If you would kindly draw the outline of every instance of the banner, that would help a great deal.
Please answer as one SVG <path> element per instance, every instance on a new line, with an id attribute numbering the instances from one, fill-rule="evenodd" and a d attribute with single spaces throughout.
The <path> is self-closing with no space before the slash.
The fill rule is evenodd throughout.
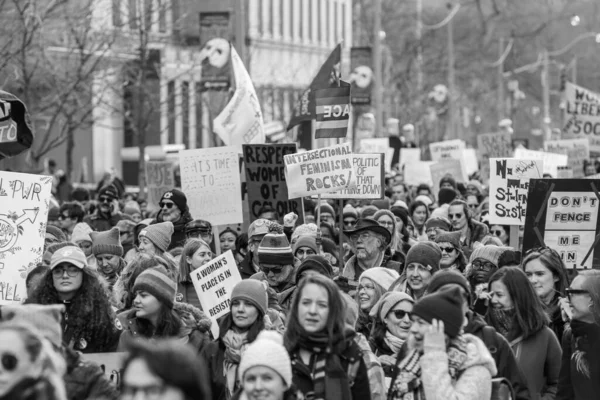
<path id="1" fill-rule="evenodd" d="M 392 167 L 392 162 L 394 150 L 389 144 L 389 138 L 371 138 L 367 139 L 361 139 L 358 153 L 364 154 L 383 153 L 385 162 L 384 161 L 385 171 L 391 171 Z"/>
<path id="2" fill-rule="evenodd" d="M 530 150 L 522 148 L 515 149 L 514 158 L 528 160 L 543 160 L 543 174 L 549 174 L 553 177 L 557 177 L 557 166 L 568 166 L 568 156 L 560 154 L 550 153 L 547 152 Z"/>
<path id="3" fill-rule="evenodd" d="M 286 179 L 290 198 L 309 196 L 337 191 L 346 188 L 352 184 L 356 176 L 353 164 L 353 155 L 350 143 L 346 143 L 300 153 L 285 155 L 284 159 L 286 167 Z"/>
<path id="4" fill-rule="evenodd" d="M 104 373 L 106 378 L 116 387 L 120 387 L 120 382 L 121 384 L 123 370 L 122 366 L 127 354 L 126 352 L 109 352 L 105 353 L 81 353 L 81 357 L 85 360 L 93 362 L 99 365 Z"/>
<path id="5" fill-rule="evenodd" d="M 147 196 L 148 210 L 155 210 L 159 209 L 159 203 L 162 196 L 165 192 L 175 188 L 174 174 L 174 170 L 172 162 L 166 161 L 146 161 L 145 164 L 146 174 Z"/>
<path id="6" fill-rule="evenodd" d="M 265 138 L 262 112 L 260 106 L 254 87 L 241 59 L 233 46 L 229 44 L 231 51 L 231 60 L 236 86 L 235 92 L 229 102 L 218 116 L 213 120 L 213 130 L 219 136 L 226 146 L 240 146 L 238 151 L 241 151 L 241 144 L 256 144 L 265 142 Z"/>
<path id="7" fill-rule="evenodd" d="M 410 163 L 405 164 L 404 169 L 404 182 L 408 185 L 412 185 L 417 186 L 423 183 L 427 184 L 431 187 L 433 184 L 430 167 L 432 165 L 436 163 L 432 161 L 421 161 L 408 164 Z"/>
<path id="8" fill-rule="evenodd" d="M 291 119 L 287 127 L 287 131 L 291 129 L 302 122 L 306 121 L 310 121 L 315 118 L 316 107 L 315 107 L 313 91 L 320 88 L 329 88 L 339 86 L 341 57 L 341 44 L 338 44 L 330 54 L 309 86 L 300 97 L 294 108 Z"/>
<path id="9" fill-rule="evenodd" d="M 481 177 L 486 183 L 489 179 L 490 175 L 489 165 L 490 166 L 489 158 L 511 158 L 513 154 L 512 137 L 511 133 L 488 133 L 477 135 L 477 152 L 478 158 L 481 168 Z"/>
<path id="10" fill-rule="evenodd" d="M 433 163 L 430 165 L 430 169 L 432 184 L 433 191 L 436 197 L 437 197 L 439 190 L 439 185 L 442 178 L 447 175 L 452 175 L 456 179 L 461 179 L 463 172 L 463 168 L 461 160 L 449 159 L 448 159 Z"/>
<path id="11" fill-rule="evenodd" d="M 342 86 L 337 88 L 321 89 L 315 90 L 316 117 L 315 130 L 315 138 L 345 138 L 347 135 L 350 112 L 350 86 Z"/>
<path id="12" fill-rule="evenodd" d="M 547 152 L 559 154 L 563 154 L 568 156 L 568 164 L 572 169 L 574 178 L 579 178 L 584 176 L 584 164 L 590 157 L 590 144 L 588 138 L 582 138 L 580 139 L 568 139 L 548 141 L 544 141 L 544 150 Z"/>
<path id="13" fill-rule="evenodd" d="M 0 171 L 0 305 L 20 303 L 26 298 L 25 280 L 27 273 L 41 262 L 43 254 L 46 226 L 53 178 L 48 176 Z"/>
<path id="14" fill-rule="evenodd" d="M 350 52 L 351 74 L 349 80 L 351 84 L 351 103 L 355 105 L 369 105 L 371 102 L 371 96 L 373 81 L 372 56 L 372 49 L 369 47 L 353 47 Z"/>
<path id="15" fill-rule="evenodd" d="M 497 159 L 493 158 L 489 160 L 490 166 L 489 195 L 489 218 L 490 224 L 511 225 L 524 225 L 528 200 L 527 196 L 529 185 L 529 180 L 533 178 L 541 178 L 543 175 L 543 161 L 539 160 L 524 160 L 511 158 Z"/>
<path id="16" fill-rule="evenodd" d="M 562 129 L 563 137 L 568 138 L 581 138 L 596 137 L 600 136 L 600 95 L 587 89 L 569 82 L 566 82 L 564 94 L 565 108 L 565 116 Z M 593 144 L 590 139 L 590 144 L 594 146 L 591 150 L 596 152 L 600 152 L 600 148 L 596 148 L 597 140 Z"/>
<path id="17" fill-rule="evenodd" d="M 384 154 L 353 154 L 353 163 L 356 173 L 356 186 L 334 192 L 327 193 L 322 195 L 322 199 L 362 199 L 366 200 L 383 199 L 385 191 L 385 179 Z"/>
<path id="18" fill-rule="evenodd" d="M 260 209 L 265 205 L 269 205 L 275 209 L 281 218 L 289 212 L 295 212 L 299 217 L 298 225 L 303 223 L 303 207 L 301 198 L 289 199 L 285 175 L 284 155 L 293 154 L 297 151 L 295 142 L 284 144 L 248 145 L 243 145 L 243 157 L 247 195 L 247 201 L 250 213 L 250 222 L 256 221 Z"/>
<path id="19" fill-rule="evenodd" d="M 530 181 L 528 196 L 529 200 L 523 242 L 523 253 L 531 249 L 546 246 L 557 251 L 565 265 L 569 269 L 579 269 L 600 268 L 600 228 L 598 208 L 600 201 L 600 195 L 598 191 L 600 180 L 572 179 L 534 179 Z"/>
<path id="20" fill-rule="evenodd" d="M 446 159 L 450 159 L 461 160 L 462 164 L 463 172 L 460 176 L 455 176 L 456 179 L 464 182 L 468 181 L 468 176 L 466 168 L 466 162 L 464 159 L 464 151 L 466 148 L 466 144 L 464 140 L 458 139 L 432 143 L 429 145 L 431 154 L 432 161 L 440 161 Z"/>
<path id="21" fill-rule="evenodd" d="M 230 311 L 230 303 L 231 293 L 236 284 L 242 281 L 238 268 L 231 250 L 215 258 L 206 264 L 190 273 L 191 278 L 203 310 L 212 321 L 211 330 L 213 337 L 218 337 L 219 331 L 217 320 Z"/>
<path id="22" fill-rule="evenodd" d="M 202 92 L 212 90 L 227 91 L 230 87 L 231 76 L 230 55 L 230 48 L 229 41 L 233 39 L 233 29 L 230 22 L 230 12 L 199 12 L 200 26 L 200 40 L 203 46 L 200 52 L 200 57 L 202 64 L 200 90 Z"/>
<path id="23" fill-rule="evenodd" d="M 239 167 L 239 155 L 236 147 L 216 147 L 203 149 L 183 150 L 179 152 L 182 189 L 187 196 L 190 212 L 194 218 L 201 218 L 207 220 L 214 225 L 234 224 L 243 222 L 242 207 L 240 196 L 241 191 Z"/>

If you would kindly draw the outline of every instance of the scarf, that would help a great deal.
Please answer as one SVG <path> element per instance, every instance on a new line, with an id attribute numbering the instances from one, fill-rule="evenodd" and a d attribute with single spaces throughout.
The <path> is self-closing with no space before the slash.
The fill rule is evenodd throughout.
<path id="1" fill-rule="evenodd" d="M 394 355 L 397 355 L 400 351 L 405 341 L 405 340 L 399 338 L 393 335 L 388 331 L 386 331 L 384 339 L 384 341 L 392 351 Z"/>
<path id="2" fill-rule="evenodd" d="M 421 378 L 421 358 L 423 354 L 420 350 L 415 349 L 409 352 L 407 356 L 398 364 L 398 374 L 390 389 L 390 394 L 389 398 L 393 400 L 426 400 Z M 466 343 L 461 335 L 449 341 L 447 348 L 449 373 L 452 380 L 456 380 L 460 368 L 464 363 L 467 358 L 466 347 Z"/>
<path id="3" fill-rule="evenodd" d="M 248 346 L 249 344 L 247 339 L 248 331 L 242 332 L 237 332 L 230 328 L 221 340 L 225 346 L 223 374 L 226 379 L 227 396 L 228 400 L 233 394 L 236 387 L 236 383 L 237 371 L 242 355 Z"/>
<path id="4" fill-rule="evenodd" d="M 520 335 L 520 329 L 515 320 L 516 312 L 514 308 L 508 309 L 500 309 L 492 307 L 488 309 L 488 319 L 492 326 L 503 336 L 510 342 Z"/>

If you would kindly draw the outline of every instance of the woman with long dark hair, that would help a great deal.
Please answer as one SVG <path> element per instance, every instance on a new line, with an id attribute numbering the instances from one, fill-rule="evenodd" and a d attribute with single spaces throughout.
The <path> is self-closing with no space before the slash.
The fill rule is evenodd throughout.
<path id="1" fill-rule="evenodd" d="M 29 304 L 64 304 L 66 308 L 63 320 L 63 340 L 66 345 L 84 353 L 110 352 L 115 351 L 119 339 L 120 333 L 115 326 L 115 316 L 109 301 L 106 289 L 102 284 L 95 272 L 88 269 L 85 255 L 79 247 L 73 245 L 60 248 L 51 258 L 50 271 L 46 273 L 39 286 L 25 302 Z"/>
<path id="2" fill-rule="evenodd" d="M 208 243 L 201 239 L 197 238 L 192 238 L 187 240 L 182 252 L 179 263 L 179 279 L 176 298 L 178 302 L 182 302 L 190 304 L 197 308 L 201 308 L 197 293 L 195 289 L 190 276 L 191 272 L 201 267 L 207 263 L 213 258 L 213 254 Z"/>
<path id="3" fill-rule="evenodd" d="M 490 306 L 486 317 L 489 324 L 508 340 L 515 355 L 521 370 L 525 371 L 527 384 L 531 398 L 536 398 L 553 399 L 556 393 L 560 368 L 560 363 L 562 351 L 556 336 L 548 326 L 549 318 L 545 312 L 543 304 L 524 272 L 518 267 L 503 267 L 492 275 L 489 282 Z"/>
<path id="4" fill-rule="evenodd" d="M 550 318 L 550 327 L 554 332 L 561 342 L 565 323 L 561 314 L 561 308 L 559 304 L 559 300 L 566 295 L 565 291 L 568 285 L 568 281 L 564 264 L 556 251 L 548 248 L 544 248 L 534 250 L 526 255 L 522 262 L 523 269 L 544 306 L 546 311 Z"/>
<path id="5" fill-rule="evenodd" d="M 427 205 L 421 201 L 415 201 L 410 204 L 409 211 L 409 215 L 413 223 L 415 228 L 414 237 L 417 241 L 423 241 L 428 240 L 427 235 L 425 231 L 425 222 L 429 219 L 430 215 L 429 209 Z"/>
<path id="6" fill-rule="evenodd" d="M 344 303 L 336 284 L 330 279 L 321 275 L 313 274 L 305 277 L 300 283 L 292 305 L 284 338 L 284 343 L 292 359 L 293 381 L 304 397 L 311 397 L 315 399 L 340 400 L 360 399 L 368 400 L 372 398 L 367 371 L 359 346 L 353 339 L 355 332 L 345 326 Z"/>
<path id="7" fill-rule="evenodd" d="M 231 312 L 222 318 L 219 325 L 219 338 L 206 346 L 202 354 L 209 367 L 213 399 L 218 400 L 230 399 L 240 386 L 238 379 L 238 368 L 244 352 L 249 345 L 254 342 L 260 332 L 265 329 L 265 316 L 268 308 L 267 289 L 261 281 L 248 279 L 237 284 L 232 291 L 230 302 Z"/>

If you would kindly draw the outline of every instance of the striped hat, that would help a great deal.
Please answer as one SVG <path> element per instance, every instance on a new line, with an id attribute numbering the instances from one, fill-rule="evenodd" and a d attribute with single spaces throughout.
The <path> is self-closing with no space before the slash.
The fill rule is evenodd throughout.
<path id="1" fill-rule="evenodd" d="M 259 264 L 283 265 L 293 265 L 294 259 L 292 249 L 288 240 L 284 233 L 278 233 L 272 232 L 265 235 L 260 244 L 258 250 Z"/>
<path id="2" fill-rule="evenodd" d="M 160 265 L 146 270 L 139 275 L 135 281 L 133 292 L 141 291 L 145 291 L 152 295 L 167 306 L 169 309 L 173 309 L 177 286 L 176 282 L 169 277 L 166 269 Z"/>

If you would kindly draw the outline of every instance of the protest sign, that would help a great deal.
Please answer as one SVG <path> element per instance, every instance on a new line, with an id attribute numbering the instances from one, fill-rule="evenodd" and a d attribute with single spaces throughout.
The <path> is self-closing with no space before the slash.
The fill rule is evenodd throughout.
<path id="1" fill-rule="evenodd" d="M 560 166 L 558 167 L 557 168 L 557 179 L 564 179 L 573 178 L 573 169 L 569 166 Z"/>
<path id="2" fill-rule="evenodd" d="M 488 133 L 486 134 L 479 134 L 477 137 L 477 151 L 478 157 L 481 167 L 481 175 L 484 181 L 488 181 L 490 176 L 489 165 L 490 167 L 489 158 L 509 158 L 513 156 L 512 135 L 509 133 Z"/>
<path id="3" fill-rule="evenodd" d="M 489 195 L 489 218 L 490 224 L 513 225 L 524 225 L 528 200 L 527 196 L 529 185 L 529 180 L 533 178 L 541 178 L 543 175 L 543 161 L 539 160 L 528 160 L 508 158 L 500 159 L 493 158 L 489 160 L 490 166 Z"/>
<path id="4" fill-rule="evenodd" d="M 472 148 L 468 148 L 463 150 L 461 161 L 464 163 L 464 167 L 468 176 L 470 176 L 479 170 L 478 161 L 476 150 Z"/>
<path id="5" fill-rule="evenodd" d="M 563 154 L 568 156 L 568 164 L 572 169 L 574 178 L 579 178 L 584 176 L 584 163 L 590 158 L 590 144 L 588 138 L 582 138 L 580 139 L 569 139 L 546 141 L 544 143 L 544 150 L 550 153 Z"/>
<path id="6" fill-rule="evenodd" d="M 146 161 L 145 165 L 146 171 L 147 197 L 148 209 L 155 210 L 159 208 L 158 205 L 163 194 L 175 187 L 173 164 L 167 161 Z"/>
<path id="7" fill-rule="evenodd" d="M 543 160 L 543 174 L 549 174 L 553 177 L 557 177 L 557 166 L 567 166 L 568 160 L 568 156 L 560 154 L 550 153 L 547 152 L 530 150 L 522 148 L 516 148 L 515 151 L 514 158 L 526 160 Z"/>
<path id="8" fill-rule="evenodd" d="M 212 321 L 211 330 L 214 337 L 218 337 L 218 327 L 217 320 L 230 311 L 230 301 L 231 293 L 235 285 L 242 280 L 233 255 L 232 251 L 230 250 L 225 253 L 215 258 L 206 264 L 190 273 L 191 278 L 203 310 Z"/>
<path id="9" fill-rule="evenodd" d="M 315 90 L 316 117 L 315 126 L 315 138 L 343 138 L 347 136 L 348 126 L 350 115 L 350 87 L 347 83 L 346 86 L 336 87 L 338 88 L 321 89 Z"/>
<path id="10" fill-rule="evenodd" d="M 403 173 L 404 175 L 404 182 L 408 185 L 413 185 L 417 186 L 422 183 L 432 186 L 433 185 L 430 166 L 436 162 L 430 161 L 421 161 L 412 163 L 408 164 L 405 164 Z"/>
<path id="11" fill-rule="evenodd" d="M 439 185 L 442 178 L 447 175 L 452 175 L 455 179 L 459 179 L 462 177 L 463 169 L 461 160 L 450 159 L 446 159 L 434 163 L 430 165 L 431 178 L 433 185 L 433 190 L 436 197 L 439 191 Z"/>
<path id="12" fill-rule="evenodd" d="M 99 365 L 104 373 L 106 378 L 117 387 L 119 387 L 122 377 L 123 370 L 122 365 L 127 353 L 123 352 L 108 352 L 106 353 L 82 353 L 81 355 L 84 360 L 93 362 Z"/>
<path id="13" fill-rule="evenodd" d="M 323 199 L 382 199 L 384 196 L 385 188 L 384 154 L 353 154 L 353 163 L 356 173 L 356 186 L 341 190 L 324 194 L 322 196 Z"/>
<path id="14" fill-rule="evenodd" d="M 206 219 L 214 225 L 232 224 L 243 222 L 242 207 L 240 199 L 241 189 L 239 167 L 239 157 L 237 148 L 233 147 L 210 148 L 179 151 L 182 188 L 187 197 L 190 210 L 192 217 Z"/>
<path id="15" fill-rule="evenodd" d="M 388 149 L 390 149 L 389 143 L 389 139 L 385 138 L 371 138 L 367 139 L 362 139 L 360 142 L 360 148 L 359 153 L 380 153 L 387 154 Z"/>
<path id="16" fill-rule="evenodd" d="M 404 165 L 415 162 L 421 162 L 421 149 L 417 148 L 401 148 L 399 157 L 400 167 L 402 169 Z"/>
<path id="17" fill-rule="evenodd" d="M 579 269 L 600 268 L 600 237 L 598 233 L 600 229 L 598 208 L 600 201 L 600 196 L 598 192 L 600 181 L 596 180 L 576 179 L 532 179 L 529 186 L 527 211 L 523 245 L 523 252 L 540 247 L 549 247 L 557 251 L 565 265 L 569 269 Z"/>
<path id="18" fill-rule="evenodd" d="M 593 174 L 595 175 L 590 175 L 583 178 L 587 179 L 600 179 L 600 174 Z"/>
<path id="19" fill-rule="evenodd" d="M 429 145 L 431 154 L 432 161 L 439 161 L 445 159 L 452 159 L 461 160 L 463 171 L 462 175 L 455 177 L 460 180 L 467 181 L 468 179 L 464 157 L 464 153 L 463 150 L 467 148 L 464 140 L 456 139 L 432 143 Z"/>
<path id="20" fill-rule="evenodd" d="M 351 90 L 351 100 L 352 104 L 361 105 L 369 105 L 371 102 L 371 93 L 373 81 L 372 56 L 372 49 L 369 47 L 352 47 L 350 53 L 350 60 L 352 72 L 350 76 Z"/>
<path id="21" fill-rule="evenodd" d="M 200 32 L 200 39 L 204 45 L 199 55 L 208 62 L 203 63 L 201 71 L 202 78 L 200 82 L 200 91 L 217 90 L 227 90 L 230 88 L 231 72 L 229 61 L 229 40 L 233 39 L 230 12 L 199 12 Z"/>
<path id="22" fill-rule="evenodd" d="M 303 223 L 303 214 L 302 199 L 289 199 L 285 175 L 284 155 L 296 153 L 296 143 L 282 144 L 244 145 L 243 148 L 245 177 L 247 194 L 247 201 L 250 213 L 250 223 L 258 218 L 259 212 L 263 206 L 270 205 L 281 217 L 290 212 L 296 213 L 299 217 L 299 224 Z"/>
<path id="23" fill-rule="evenodd" d="M 284 155 L 284 159 L 286 167 L 286 180 L 290 198 L 309 196 L 331 192 L 346 188 L 353 184 L 356 176 L 353 163 L 353 155 L 350 143 L 344 143 L 325 148 L 300 153 Z"/>
<path id="24" fill-rule="evenodd" d="M 49 176 L 0 171 L 0 305 L 20 303 L 26 298 L 25 280 L 27 273 L 42 261 L 47 218 L 53 178 Z"/>
<path id="25" fill-rule="evenodd" d="M 563 137 L 568 138 L 589 138 L 600 135 L 600 95 L 582 87 L 566 81 L 564 94 L 565 108 L 565 116 L 562 129 Z M 593 151 L 600 151 L 600 149 L 595 148 L 596 143 L 595 141 Z"/>

